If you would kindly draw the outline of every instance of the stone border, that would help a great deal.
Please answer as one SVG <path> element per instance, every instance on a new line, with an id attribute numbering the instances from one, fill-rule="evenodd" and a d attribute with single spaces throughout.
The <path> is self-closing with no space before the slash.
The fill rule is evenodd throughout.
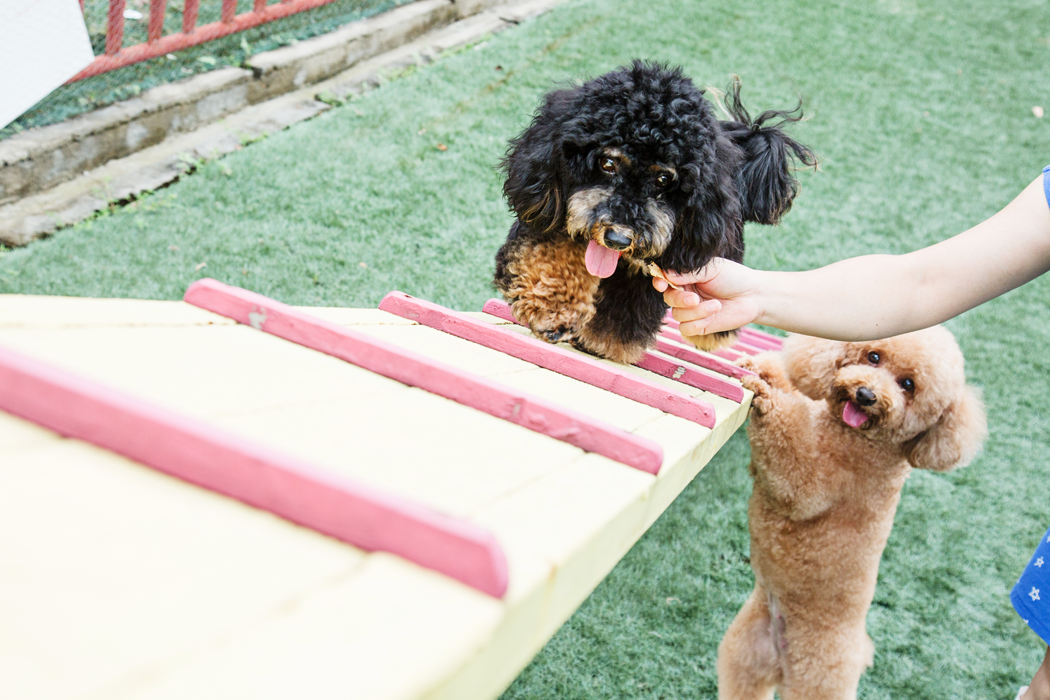
<path id="1" fill-rule="evenodd" d="M 378 82 L 384 73 L 430 62 L 439 53 L 474 41 L 543 12 L 566 0 L 520 0 L 502 4 L 497 0 L 420 0 L 379 15 L 354 22 L 327 34 L 253 57 L 249 62 L 251 69 L 225 68 L 152 89 L 140 96 L 57 124 L 27 131 L 0 142 L 0 244 L 20 246 L 79 221 L 115 202 L 169 183 L 202 161 L 214 159 L 314 115 Z"/>

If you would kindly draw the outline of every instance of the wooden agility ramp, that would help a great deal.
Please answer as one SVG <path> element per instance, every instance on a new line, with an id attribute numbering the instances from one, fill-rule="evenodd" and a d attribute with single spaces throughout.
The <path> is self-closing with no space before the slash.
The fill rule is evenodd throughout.
<path id="1" fill-rule="evenodd" d="M 656 350 L 631 368 L 533 339 L 496 300 L 482 313 L 461 314 L 399 293 L 390 293 L 377 310 L 294 307 L 205 279 L 190 288 L 183 303 L 0 295 L 0 698 L 122 698 L 309 698 L 486 700 L 497 696 L 743 422 L 750 402 L 735 366 L 686 346 L 669 325 Z M 747 329 L 735 353 L 777 348 L 779 340 Z"/>

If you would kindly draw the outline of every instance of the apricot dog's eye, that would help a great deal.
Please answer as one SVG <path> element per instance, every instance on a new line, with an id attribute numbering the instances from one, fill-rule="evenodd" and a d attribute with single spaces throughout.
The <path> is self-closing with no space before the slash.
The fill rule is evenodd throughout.
<path id="1" fill-rule="evenodd" d="M 881 359 L 879 353 L 875 352 L 870 352 L 867 357 L 869 363 L 873 365 L 878 365 Z"/>
<path id="2" fill-rule="evenodd" d="M 904 391 L 909 393 L 913 393 L 915 389 L 915 385 L 912 379 L 906 378 L 899 381 L 899 384 Z"/>
<path id="3" fill-rule="evenodd" d="M 664 172 L 657 175 L 655 179 L 655 183 L 659 188 L 663 188 L 667 187 L 671 184 L 672 180 L 670 174 Z"/>
<path id="4" fill-rule="evenodd" d="M 616 163 L 614 159 L 609 157 L 603 157 L 600 162 L 600 166 L 603 171 L 609 174 L 615 174 L 617 171 L 617 167 Z"/>

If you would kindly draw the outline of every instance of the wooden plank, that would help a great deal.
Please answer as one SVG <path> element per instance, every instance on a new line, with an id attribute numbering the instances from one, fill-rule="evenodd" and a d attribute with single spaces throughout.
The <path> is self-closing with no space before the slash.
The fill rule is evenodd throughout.
<path id="1" fill-rule="evenodd" d="M 715 350 L 709 352 L 711 354 L 733 363 L 745 356 L 746 353 L 740 352 L 730 348 L 723 348 Z M 658 335 L 674 342 L 686 345 L 692 345 L 679 332 L 668 327 L 664 326 Z"/>
<path id="2" fill-rule="evenodd" d="M 674 342 L 658 337 L 656 341 L 656 347 L 658 351 L 700 366 L 738 379 L 755 373 L 709 353 L 702 352 L 691 346 L 687 346 L 678 342 Z"/>
<path id="3" fill-rule="evenodd" d="M 741 386 L 703 373 L 671 361 L 647 351 L 642 359 L 634 365 L 641 368 L 728 399 L 739 402 L 743 401 L 744 393 Z M 502 319 L 521 325 L 513 315 L 511 308 L 505 301 L 490 298 L 483 306 L 484 312 Z"/>
<path id="4" fill-rule="evenodd" d="M 783 345 L 783 339 L 779 337 L 751 327 L 746 326 L 738 329 L 738 331 L 742 340 L 749 345 L 766 350 L 772 350 L 777 351 L 782 349 Z M 665 325 L 676 331 L 680 331 L 680 323 L 672 318 L 669 312 L 665 319 Z"/>
<path id="5" fill-rule="evenodd" d="M 734 384 L 692 369 L 687 366 L 647 352 L 639 362 L 635 363 L 638 367 L 675 380 L 691 386 L 737 402 L 742 402 L 744 398 L 744 392 L 742 386 Z"/>
<path id="6" fill-rule="evenodd" d="M 740 329 L 741 337 L 745 339 L 749 344 L 769 350 L 780 351 L 783 347 L 783 341 L 784 339 L 754 328 L 747 327 Z"/>
<path id="7" fill-rule="evenodd" d="M 755 346 L 742 340 L 739 340 L 729 347 L 731 350 L 748 355 L 753 356 L 765 351 L 764 349 Z"/>
<path id="8" fill-rule="evenodd" d="M 264 296 L 205 278 L 191 285 L 184 296 L 186 302 L 222 315 L 241 323 L 340 359 L 411 386 L 415 386 L 502 419 L 652 474 L 658 473 L 663 460 L 662 448 L 657 444 L 585 415 L 559 406 L 549 401 L 433 360 L 422 355 L 321 319 Z"/>
<path id="9" fill-rule="evenodd" d="M 492 535 L 480 527 L 436 513 L 409 500 L 383 493 L 223 432 L 205 424 L 0 347 L 0 409 L 62 434 L 95 444 L 163 472 L 236 499 L 369 551 L 386 550 L 499 598 L 507 588 L 507 559 Z"/>
<path id="10" fill-rule="evenodd" d="M 714 408 L 710 403 L 667 388 L 633 375 L 616 366 L 502 328 L 397 291 L 388 294 L 382 301 L 379 308 L 462 338 L 502 351 L 542 367 L 588 383 L 710 428 L 714 427 L 716 418 Z"/>

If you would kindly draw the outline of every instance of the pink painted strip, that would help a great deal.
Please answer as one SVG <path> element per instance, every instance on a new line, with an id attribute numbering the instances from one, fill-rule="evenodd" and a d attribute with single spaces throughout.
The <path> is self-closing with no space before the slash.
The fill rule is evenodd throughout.
<path id="1" fill-rule="evenodd" d="M 720 378 L 711 376 L 651 353 L 646 353 L 636 366 L 666 377 L 703 390 L 739 403 L 743 401 L 744 395 L 742 387 L 726 381 Z"/>
<path id="2" fill-rule="evenodd" d="M 764 349 L 756 347 L 747 343 L 742 340 L 739 340 L 729 347 L 730 349 L 736 352 L 753 356 L 765 351 Z"/>
<path id="3" fill-rule="evenodd" d="M 772 350 L 778 350 L 782 349 L 784 339 L 774 335 L 749 327 L 740 329 L 741 336 L 747 338 L 747 342 L 760 347 L 766 347 Z"/>
<path id="4" fill-rule="evenodd" d="M 186 302 L 312 349 L 338 358 L 408 385 L 415 386 L 542 434 L 652 474 L 658 473 L 663 461 L 663 448 L 656 442 L 627 432 L 599 420 L 556 405 L 545 400 L 436 361 L 419 354 L 323 320 L 261 295 L 211 279 L 203 279 L 191 285 L 183 298 Z"/>
<path id="5" fill-rule="evenodd" d="M 352 481 L 209 426 L 202 422 L 176 413 L 0 347 L 0 409 L 67 436 L 87 441 L 170 475 L 242 501 L 365 550 L 389 552 L 449 576 L 493 596 L 503 597 L 508 579 L 506 559 L 497 541 L 489 532 L 473 524 L 445 516 L 416 503 Z"/>
<path id="6" fill-rule="evenodd" d="M 692 344 L 684 338 L 684 336 L 676 330 L 672 329 L 664 325 L 658 335 L 669 340 L 691 346 Z"/>
<path id="7" fill-rule="evenodd" d="M 752 346 L 766 350 L 778 350 L 782 349 L 783 343 L 783 339 L 773 335 L 748 327 L 741 327 L 738 331 L 742 340 Z M 675 320 L 668 314 L 665 318 L 665 325 L 678 332 L 680 328 L 680 323 Z"/>
<path id="8" fill-rule="evenodd" d="M 711 354 L 704 353 L 676 342 L 672 342 L 661 338 L 657 338 L 656 345 L 657 350 L 663 353 L 719 373 L 738 378 L 756 374 L 751 371 L 737 366 Z"/>
<path id="9" fill-rule="evenodd" d="M 729 348 L 723 348 L 710 352 L 712 354 L 732 362 L 735 362 L 746 356 Z"/>
<path id="10" fill-rule="evenodd" d="M 523 325 L 514 317 L 510 305 L 500 299 L 491 298 L 484 303 L 482 310 L 483 312 L 509 322 L 519 325 Z"/>
<path id="11" fill-rule="evenodd" d="M 665 358 L 647 352 L 636 366 L 728 399 L 739 402 L 743 401 L 743 391 L 740 386 L 717 377 L 713 377 L 670 361 Z M 514 317 L 510 306 L 502 300 L 490 299 L 483 306 L 483 312 L 521 325 Z M 717 360 L 720 366 L 732 366 Z"/>
<path id="12" fill-rule="evenodd" d="M 712 354 L 733 362 L 745 356 L 758 354 L 761 350 L 739 340 L 728 348 L 724 348 L 712 351 Z M 686 345 L 692 345 L 681 333 L 665 325 L 660 332 L 659 335 L 672 341 Z"/>
<path id="13" fill-rule="evenodd" d="M 432 303 L 423 301 L 397 291 L 388 293 L 378 308 L 450 334 L 501 351 L 542 367 L 695 422 L 710 428 L 714 427 L 716 418 L 713 406 L 709 403 L 667 388 L 600 361 L 488 323 Z"/>

